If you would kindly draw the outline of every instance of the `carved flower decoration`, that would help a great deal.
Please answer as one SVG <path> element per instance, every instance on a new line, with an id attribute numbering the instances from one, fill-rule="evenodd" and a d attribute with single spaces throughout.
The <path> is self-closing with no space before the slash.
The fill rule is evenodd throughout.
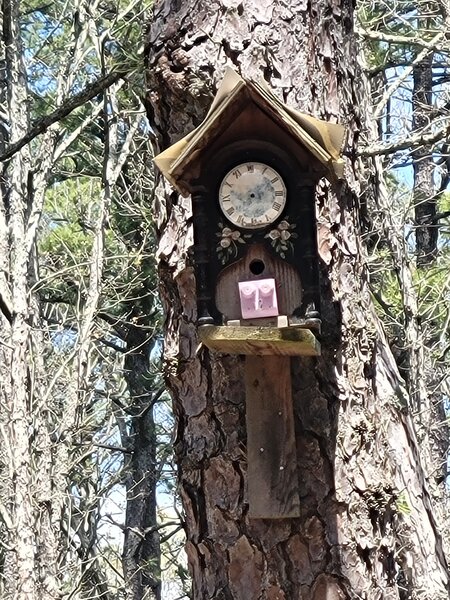
<path id="1" fill-rule="evenodd" d="M 244 238 L 249 238 L 251 235 L 242 235 L 240 231 L 231 229 L 228 227 L 224 227 L 222 223 L 219 223 L 220 231 L 216 235 L 219 239 L 216 249 L 218 254 L 219 260 L 224 264 L 232 258 L 236 258 L 238 254 L 238 244 L 245 244 L 246 242 Z"/>
<path id="2" fill-rule="evenodd" d="M 268 232 L 264 237 L 269 239 L 272 246 L 277 253 L 284 259 L 288 250 L 293 251 L 293 245 L 291 240 L 299 236 L 293 231 L 297 225 L 289 223 L 288 219 L 287 217 L 278 223 L 277 227 Z"/>

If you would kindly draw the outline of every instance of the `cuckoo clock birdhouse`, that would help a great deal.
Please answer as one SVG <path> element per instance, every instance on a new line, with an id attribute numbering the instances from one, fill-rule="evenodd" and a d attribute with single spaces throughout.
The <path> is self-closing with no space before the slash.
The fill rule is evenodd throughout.
<path id="1" fill-rule="evenodd" d="M 296 111 L 283 104 L 264 86 L 241 78 L 233 70 L 228 70 L 204 122 L 193 132 L 155 158 L 156 165 L 182 195 L 191 195 L 192 201 L 199 337 L 208 348 L 222 352 L 247 355 L 245 366 L 249 516 L 255 518 L 289 518 L 299 515 L 298 481 L 296 475 L 296 448 L 290 377 L 290 356 L 320 355 L 320 296 L 315 203 L 315 186 L 323 175 L 332 181 L 342 178 L 343 165 L 340 157 L 345 130 L 341 125 L 327 123 Z"/>
<path id="2" fill-rule="evenodd" d="M 283 104 L 263 85 L 243 79 L 230 69 L 227 73 L 205 120 L 197 129 L 154 159 L 156 164 L 172 184 L 184 195 L 191 194 L 193 206 L 195 271 L 197 284 L 198 324 L 210 326 L 200 331 L 204 343 L 213 349 L 244 354 L 316 354 L 319 346 L 306 331 L 317 332 L 320 328 L 320 303 L 316 222 L 314 197 L 316 184 L 323 175 L 334 181 L 342 176 L 341 152 L 345 130 L 341 125 L 327 123 L 296 111 Z M 238 327 L 258 328 L 242 331 Z"/>

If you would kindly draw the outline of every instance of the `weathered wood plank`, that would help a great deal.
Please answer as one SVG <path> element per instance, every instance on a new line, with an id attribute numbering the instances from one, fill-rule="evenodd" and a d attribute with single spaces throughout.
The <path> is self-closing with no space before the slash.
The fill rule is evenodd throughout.
<path id="1" fill-rule="evenodd" d="M 198 330 L 201 341 L 210 349 L 224 353 L 265 356 L 273 355 L 280 356 L 320 356 L 320 343 L 310 330 L 296 326 L 280 327 L 251 327 L 203 325 Z"/>
<path id="2" fill-rule="evenodd" d="M 247 439 L 249 517 L 254 518 L 268 518 L 272 519 L 298 517 L 300 506 L 298 490 L 297 462 L 291 387 L 290 358 L 277 356 L 257 357 L 247 356 L 245 367 Z"/>

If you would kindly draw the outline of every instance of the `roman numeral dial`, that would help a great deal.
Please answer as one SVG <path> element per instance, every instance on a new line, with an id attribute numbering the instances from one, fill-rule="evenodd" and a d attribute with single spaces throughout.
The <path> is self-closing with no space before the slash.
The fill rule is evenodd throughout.
<path id="1" fill-rule="evenodd" d="M 271 167 L 262 163 L 251 161 L 237 165 L 226 174 L 219 188 L 219 205 L 224 215 L 232 224 L 244 229 L 256 229 L 266 227 L 278 219 L 284 211 L 287 194 L 285 183 L 280 175 Z"/>

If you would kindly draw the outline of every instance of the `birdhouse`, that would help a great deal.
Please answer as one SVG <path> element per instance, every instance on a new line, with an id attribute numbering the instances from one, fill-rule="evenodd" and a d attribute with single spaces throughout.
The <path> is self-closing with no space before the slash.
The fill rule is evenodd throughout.
<path id="1" fill-rule="evenodd" d="M 198 128 L 155 158 L 155 163 L 165 176 L 182 195 L 191 195 L 194 233 L 194 257 L 197 293 L 199 339 L 211 350 L 245 355 L 249 514 L 255 518 L 285 518 L 299 515 L 298 482 L 296 478 L 296 450 L 290 376 L 290 356 L 319 355 L 320 308 L 319 263 L 315 206 L 315 186 L 323 176 L 334 182 L 343 177 L 343 165 L 341 155 L 345 131 L 341 125 L 328 123 L 298 112 L 279 101 L 265 85 L 243 79 L 232 70 L 228 70 L 206 118 Z"/>
<path id="2" fill-rule="evenodd" d="M 282 103 L 263 85 L 245 80 L 229 68 L 204 122 L 193 132 L 155 158 L 156 165 L 182 195 L 192 195 L 195 270 L 197 285 L 198 325 L 210 327 L 200 330 L 201 339 L 212 349 L 245 354 L 316 354 L 319 350 L 318 344 L 308 332 L 317 333 L 320 328 L 320 300 L 315 201 L 315 185 L 324 175 L 333 181 L 342 177 L 343 167 L 340 156 L 345 130 L 341 125 L 328 123 L 298 112 Z"/>

